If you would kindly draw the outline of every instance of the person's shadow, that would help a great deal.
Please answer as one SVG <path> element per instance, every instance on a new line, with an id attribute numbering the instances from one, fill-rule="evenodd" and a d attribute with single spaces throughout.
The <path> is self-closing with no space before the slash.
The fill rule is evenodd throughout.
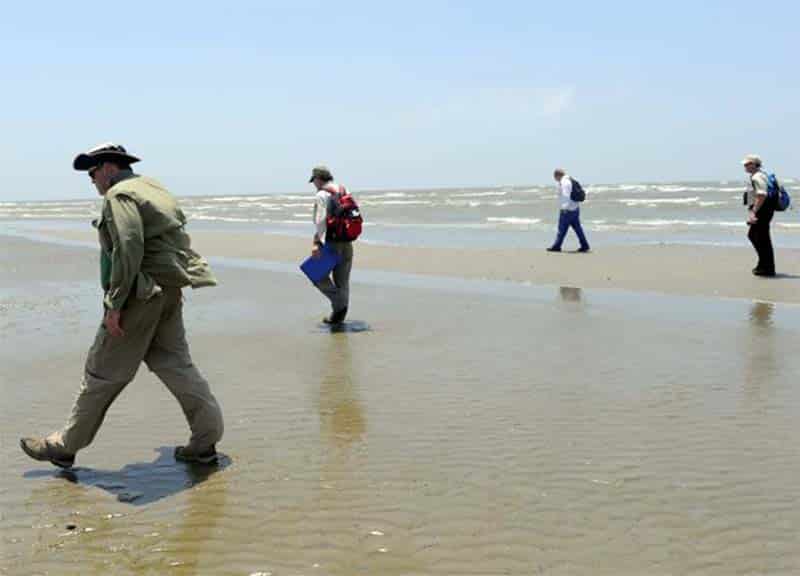
<path id="1" fill-rule="evenodd" d="M 99 488 L 113 494 L 119 501 L 139 506 L 146 505 L 190 488 L 205 481 L 213 474 L 229 466 L 232 462 L 228 456 L 220 453 L 217 464 L 208 465 L 177 462 L 174 458 L 174 448 L 164 446 L 156 449 L 158 456 L 153 462 L 129 464 L 117 471 L 77 467 L 66 469 L 31 470 L 22 474 L 26 478 L 46 478 L 51 477 L 62 478 L 73 483 Z"/>
<path id="2" fill-rule="evenodd" d="M 363 321 L 357 320 L 353 320 L 351 321 L 347 321 L 337 324 L 330 325 L 322 323 L 319 326 L 320 331 L 324 332 L 328 332 L 332 334 L 370 332 L 371 328 L 369 324 Z"/>

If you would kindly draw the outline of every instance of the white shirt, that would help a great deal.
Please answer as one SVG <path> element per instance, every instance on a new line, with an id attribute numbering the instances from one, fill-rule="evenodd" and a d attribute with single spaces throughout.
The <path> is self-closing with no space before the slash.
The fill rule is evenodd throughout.
<path id="1" fill-rule="evenodd" d="M 747 200 L 748 206 L 752 206 L 755 202 L 757 196 L 759 195 L 768 196 L 768 177 L 766 171 L 760 170 L 750 176 L 750 188 L 748 192 Z"/>
<path id="2" fill-rule="evenodd" d="M 315 226 L 315 235 L 320 241 L 324 243 L 326 234 L 328 209 L 331 195 L 327 190 L 322 189 L 317 191 L 313 211 L 312 220 Z M 339 185 L 333 181 L 327 184 L 341 190 Z"/>
<path id="3" fill-rule="evenodd" d="M 559 199 L 560 209 L 563 210 L 573 211 L 579 208 L 579 204 L 571 200 L 572 184 L 571 178 L 565 174 L 557 185 L 559 193 Z"/>

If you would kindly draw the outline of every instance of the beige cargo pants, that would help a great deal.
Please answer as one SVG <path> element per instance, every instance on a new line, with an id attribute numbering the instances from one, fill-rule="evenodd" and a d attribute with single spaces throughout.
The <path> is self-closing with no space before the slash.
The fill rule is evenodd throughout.
<path id="1" fill-rule="evenodd" d="M 221 410 L 205 379 L 192 362 L 183 324 L 181 289 L 165 287 L 162 292 L 146 301 L 131 299 L 123 311 L 121 324 L 125 336 L 111 337 L 102 322 L 87 358 L 84 378 L 69 421 L 64 429 L 50 435 L 46 440 L 70 454 L 74 454 L 91 443 L 104 419 L 106 412 L 117 396 L 134 377 L 142 361 L 157 375 L 179 402 L 190 426 L 191 436 L 187 449 L 199 453 L 205 452 L 223 436 L 223 423 Z"/>

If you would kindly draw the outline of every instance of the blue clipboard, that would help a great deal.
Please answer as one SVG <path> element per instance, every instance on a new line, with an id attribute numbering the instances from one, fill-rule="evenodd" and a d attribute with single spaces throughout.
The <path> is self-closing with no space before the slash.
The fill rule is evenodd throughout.
<path id="1" fill-rule="evenodd" d="M 321 249 L 319 258 L 309 257 L 300 265 L 300 268 L 310 281 L 315 284 L 327 276 L 340 261 L 339 255 L 331 248 L 324 244 Z"/>

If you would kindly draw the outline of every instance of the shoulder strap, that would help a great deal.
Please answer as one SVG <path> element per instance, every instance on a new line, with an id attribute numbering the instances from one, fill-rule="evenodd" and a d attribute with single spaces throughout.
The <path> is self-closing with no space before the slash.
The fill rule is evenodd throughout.
<path id="1" fill-rule="evenodd" d="M 344 186 L 338 184 L 338 188 L 330 184 L 326 184 L 322 189 L 333 195 L 342 195 L 346 193 Z"/>

